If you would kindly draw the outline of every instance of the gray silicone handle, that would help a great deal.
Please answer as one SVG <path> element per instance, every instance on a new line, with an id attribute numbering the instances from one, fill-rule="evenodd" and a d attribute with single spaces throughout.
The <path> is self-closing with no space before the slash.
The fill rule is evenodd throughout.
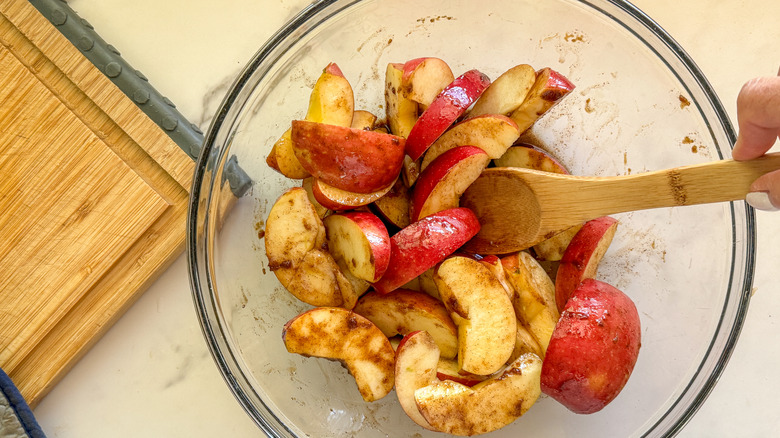
<path id="1" fill-rule="evenodd" d="M 143 74 L 129 65 L 121 56 L 119 51 L 100 37 L 91 24 L 81 17 L 63 0 L 29 0 L 32 5 L 47 19 L 89 60 L 101 71 L 177 144 L 192 160 L 197 160 L 204 140 L 203 132 L 194 124 L 188 121 L 176 108 L 175 104 L 154 89 Z M 233 156 L 228 161 L 225 172 L 232 191 L 238 197 L 244 194 L 251 184 L 251 180 L 240 167 Z"/>

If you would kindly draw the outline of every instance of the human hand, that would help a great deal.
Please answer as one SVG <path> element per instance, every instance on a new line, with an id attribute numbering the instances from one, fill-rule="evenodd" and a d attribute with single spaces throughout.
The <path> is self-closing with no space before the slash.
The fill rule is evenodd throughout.
<path id="1" fill-rule="evenodd" d="M 740 91 L 737 101 L 737 114 L 739 129 L 738 138 L 731 154 L 735 160 L 747 160 L 756 158 L 762 155 L 771 148 L 780 135 L 780 71 L 779 76 L 756 78 L 746 83 Z M 751 192 L 746 198 L 747 203 L 758 209 L 774 211 L 780 210 L 780 169 L 759 177 L 750 187 Z"/>

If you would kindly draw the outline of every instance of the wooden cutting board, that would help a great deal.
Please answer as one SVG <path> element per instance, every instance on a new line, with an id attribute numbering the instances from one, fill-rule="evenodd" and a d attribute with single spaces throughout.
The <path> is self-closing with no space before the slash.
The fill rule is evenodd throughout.
<path id="1" fill-rule="evenodd" d="M 33 407 L 183 249 L 188 195 L 194 163 L 173 141 L 26 0 L 3 0 L 0 4 L 0 367 L 10 376 Z"/>

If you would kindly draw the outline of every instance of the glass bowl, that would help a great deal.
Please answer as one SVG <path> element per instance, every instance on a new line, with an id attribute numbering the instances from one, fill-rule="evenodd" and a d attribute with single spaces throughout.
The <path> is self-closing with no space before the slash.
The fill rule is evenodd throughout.
<path id="1" fill-rule="evenodd" d="M 272 204 L 285 189 L 298 184 L 271 170 L 264 161 L 274 142 L 294 119 L 303 117 L 314 81 L 327 63 L 336 62 L 354 87 L 356 107 L 383 115 L 383 85 L 385 64 L 429 55 L 447 60 L 456 75 L 475 67 L 493 78 L 518 63 L 558 70 L 578 87 L 539 121 L 530 133 L 536 143 L 552 151 L 576 175 L 619 175 L 728 158 L 735 135 L 722 105 L 696 65 L 658 25 L 627 2 L 616 0 L 423 0 L 316 1 L 275 34 L 247 65 L 224 100 L 206 137 L 192 189 L 188 226 L 187 250 L 194 300 L 206 340 L 222 374 L 243 408 L 268 436 L 436 436 L 406 418 L 393 393 L 376 403 L 363 402 L 350 375 L 337 363 L 287 353 L 281 339 L 282 325 L 307 307 L 284 290 L 267 267 L 262 236 L 265 218 Z M 723 370 L 737 340 L 749 302 L 754 267 L 755 227 L 753 211 L 742 202 L 660 209 L 617 215 L 621 226 L 600 268 L 599 278 L 623 290 L 635 301 L 642 321 L 642 348 L 632 376 L 622 393 L 601 412 L 577 416 L 544 395 L 521 419 L 491 435 L 498 436 L 664 436 L 677 433 L 705 400 Z M 252 180 L 250 189 L 236 198 L 229 183 L 237 167 Z"/>

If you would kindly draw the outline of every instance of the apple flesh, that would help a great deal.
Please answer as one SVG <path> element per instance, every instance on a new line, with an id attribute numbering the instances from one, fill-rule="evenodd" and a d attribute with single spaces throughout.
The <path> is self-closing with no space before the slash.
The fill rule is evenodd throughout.
<path id="1" fill-rule="evenodd" d="M 396 63 L 391 63 L 387 65 L 385 79 L 385 97 L 386 119 L 392 134 L 402 137 L 407 138 L 418 118 L 418 104 L 406 96 L 404 92 L 403 81 L 404 64 Z"/>
<path id="2" fill-rule="evenodd" d="M 301 164 L 311 175 L 329 185 L 347 191 L 359 193 L 371 193 L 391 186 L 400 173 L 404 156 L 404 139 L 393 135 L 332 125 L 297 120 L 292 122 L 292 130 L 291 135 L 294 153 Z"/>
<path id="3" fill-rule="evenodd" d="M 577 414 L 589 414 L 601 410 L 619 394 L 627 382 L 637 360 L 641 343 L 640 319 L 634 304 L 624 293 L 608 284 L 592 279 L 587 279 L 578 286 L 567 302 L 556 327 L 543 364 L 541 376 L 541 390 Z"/>
<path id="4" fill-rule="evenodd" d="M 453 381 L 445 380 L 417 389 L 414 396 L 419 411 L 431 427 L 437 431 L 460 436 L 468 436 L 495 431 L 511 423 L 521 416 L 534 404 L 541 394 L 539 382 L 543 361 L 537 356 L 529 353 L 521 356 L 507 367 L 500 375 L 486 380 L 472 387 L 466 386 Z"/>
<path id="5" fill-rule="evenodd" d="M 387 193 L 372 203 L 371 206 L 384 220 L 397 229 L 401 229 L 407 226 L 411 223 L 410 216 L 410 191 L 399 178 Z"/>
<path id="6" fill-rule="evenodd" d="M 389 341 L 377 327 L 365 318 L 345 309 L 333 307 L 320 307 L 305 312 L 288 321 L 283 328 L 282 338 L 288 352 L 340 361 L 344 364 L 354 378 L 360 393 L 364 400 L 370 402 L 380 399 L 389 393 L 394 385 L 394 372 L 395 352 Z"/>
<path id="7" fill-rule="evenodd" d="M 490 84 L 489 78 L 477 70 L 470 70 L 452 81 L 434 100 L 431 104 L 420 116 L 409 133 L 406 144 L 406 152 L 412 160 L 417 160 L 472 104 Z"/>
<path id="8" fill-rule="evenodd" d="M 391 237 L 391 256 L 389 265 L 387 270 L 381 279 L 372 286 L 380 293 L 387 293 L 400 287 L 434 266 L 456 250 L 475 235 L 479 230 L 480 225 L 474 213 L 465 208 L 453 208 L 432 215 L 411 224 Z"/>
<path id="9" fill-rule="evenodd" d="M 377 116 L 368 111 L 362 110 L 354 110 L 353 117 L 350 127 L 354 129 L 365 130 L 374 130 L 377 119 Z"/>
<path id="10" fill-rule="evenodd" d="M 319 205 L 330 210 L 338 211 L 353 210 L 370 204 L 382 198 L 392 189 L 392 185 L 370 193 L 358 193 L 345 190 L 334 187 L 318 179 L 312 178 L 311 188 L 312 195 Z"/>
<path id="11" fill-rule="evenodd" d="M 618 226 L 617 219 L 607 216 L 587 221 L 571 240 L 560 261 L 555 282 L 557 309 L 562 310 L 570 296 L 581 282 L 589 278 L 595 278 L 600 262 L 610 246 Z"/>
<path id="12" fill-rule="evenodd" d="M 487 380 L 491 376 L 478 375 L 464 371 L 459 367 L 457 360 L 453 359 L 440 358 L 437 368 L 436 375 L 439 380 L 449 380 L 471 387 L 483 381 Z"/>
<path id="13" fill-rule="evenodd" d="M 328 248 L 332 256 L 337 260 L 342 260 L 351 274 L 360 279 L 370 282 L 374 282 L 381 278 L 387 268 L 390 258 L 390 239 L 384 223 L 374 214 L 366 212 L 349 212 L 347 213 L 330 215 L 323 221 L 326 231 Z"/>
<path id="14" fill-rule="evenodd" d="M 443 302 L 449 311 L 459 317 L 453 319 L 458 327 L 458 362 L 461 369 L 474 374 L 489 375 L 499 370 L 507 361 L 511 355 L 515 345 L 517 320 L 511 301 L 504 288 L 489 269 L 478 261 L 468 257 L 452 256 L 438 265 L 434 273 L 434 278 Z"/>
<path id="15" fill-rule="evenodd" d="M 461 146 L 449 150 L 434 160 L 428 168 L 422 172 L 412 191 L 410 209 L 410 220 L 415 221 L 446 209 L 458 207 L 460 197 L 473 181 L 477 179 L 490 161 L 489 157 L 482 149 L 472 146 Z"/>
<path id="16" fill-rule="evenodd" d="M 395 390 L 400 405 L 409 418 L 422 427 L 431 430 L 433 429 L 418 410 L 414 395 L 416 391 L 437 381 L 437 366 L 439 362 L 440 352 L 432 336 L 424 331 L 414 331 L 403 337 L 396 350 L 396 357 L 394 366 L 395 378 Z"/>
<path id="17" fill-rule="evenodd" d="M 406 335 L 414 331 L 426 331 L 432 336 L 444 358 L 454 358 L 458 350 L 457 328 L 444 305 L 439 301 L 422 292 L 403 289 L 397 289 L 384 295 L 376 292 L 369 292 L 360 298 L 353 310 L 371 321 L 388 337 L 399 335 Z"/>
<path id="18" fill-rule="evenodd" d="M 403 91 L 408 98 L 427 108 L 444 88 L 454 80 L 454 76 L 451 69 L 446 62 L 438 58 L 428 57 L 414 59 L 406 62 L 403 67 L 402 82 Z"/>
<path id="19" fill-rule="evenodd" d="M 515 167 L 531 169 L 560 174 L 569 174 L 569 171 L 559 161 L 546 151 L 530 144 L 522 143 L 513 146 L 509 148 L 498 158 L 494 160 L 495 167 Z"/>
<path id="20" fill-rule="evenodd" d="M 535 83 L 521 105 L 511 113 L 510 117 L 516 122 L 521 133 L 530 128 L 540 117 L 546 113 L 556 104 L 572 91 L 575 87 L 569 80 L 559 73 L 549 68 L 544 68 L 537 72 Z"/>
<path id="21" fill-rule="evenodd" d="M 505 116 L 490 114 L 468 119 L 454 125 L 438 138 L 428 150 L 423 158 L 420 168 L 424 171 L 432 161 L 445 152 L 455 147 L 467 145 L 475 146 L 483 150 L 492 159 L 501 157 L 518 138 L 520 134 L 514 121 Z"/>
<path id="22" fill-rule="evenodd" d="M 469 112 L 467 117 L 474 117 L 486 114 L 492 114 L 509 115 L 519 107 L 523 102 L 536 81 L 536 72 L 530 65 L 522 64 L 511 68 L 496 78 L 477 101 Z"/>

